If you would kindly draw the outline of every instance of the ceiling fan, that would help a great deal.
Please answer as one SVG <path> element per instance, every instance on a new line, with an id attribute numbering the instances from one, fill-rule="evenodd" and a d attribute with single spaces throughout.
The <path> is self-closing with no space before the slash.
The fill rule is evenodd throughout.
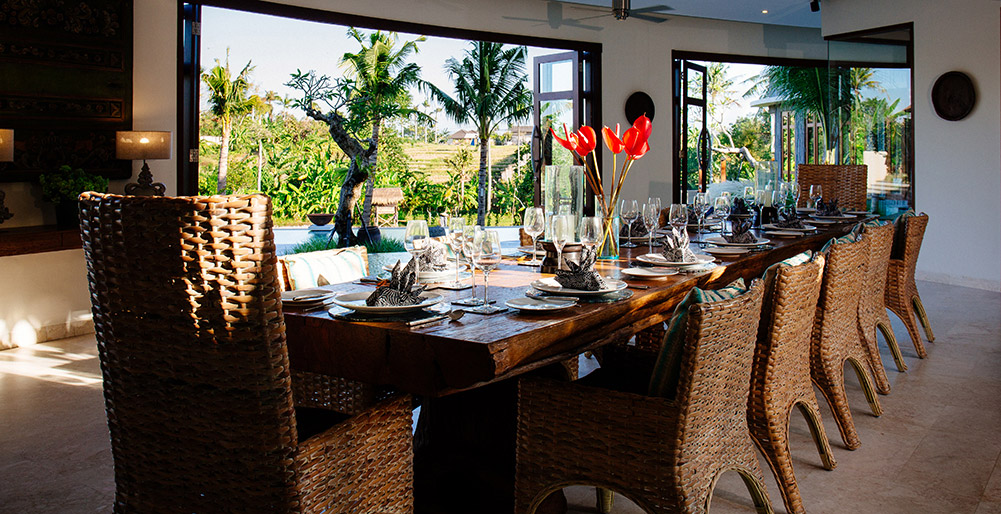
<path id="1" fill-rule="evenodd" d="M 504 16 L 505 19 L 520 21 L 538 22 L 540 24 L 548 24 L 552 29 L 557 29 L 562 26 L 566 26 L 591 30 L 600 31 L 604 27 L 582 24 L 580 19 L 575 19 L 563 16 L 563 2 L 556 0 L 549 0 L 547 3 L 547 14 L 546 19 L 529 18 Z"/>
<path id="2" fill-rule="evenodd" d="M 618 20 L 624 20 L 631 17 L 655 23 L 661 23 L 668 20 L 665 18 L 649 15 L 651 14 L 674 10 L 672 7 L 665 5 L 657 5 L 635 9 L 631 9 L 631 0 L 612 0 L 611 9 L 611 15 Z M 589 4 L 586 5 L 579 4 L 575 5 L 580 8 L 592 10 L 605 10 L 608 8 L 600 7 Z M 591 18 L 582 18 L 586 20 Z"/>

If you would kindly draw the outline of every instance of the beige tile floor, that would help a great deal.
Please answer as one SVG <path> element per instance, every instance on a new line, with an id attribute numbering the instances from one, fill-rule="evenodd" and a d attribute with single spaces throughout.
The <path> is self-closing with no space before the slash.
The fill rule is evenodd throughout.
<path id="1" fill-rule="evenodd" d="M 833 472 L 822 469 L 803 418 L 794 412 L 791 429 L 794 464 L 807 510 L 814 513 L 1001 513 L 1001 294 L 929 283 L 918 283 L 936 335 L 936 343 L 928 344 L 929 359 L 917 359 L 902 324 L 893 323 L 910 370 L 898 374 L 887 351 L 883 356 L 892 384 L 892 394 L 880 397 L 885 414 L 877 419 L 869 413 L 853 373 L 848 374 L 848 393 L 863 446 L 857 451 L 846 451 L 825 404 L 822 413 L 839 465 Z M 0 513 L 72 513 L 109 512 L 114 489 L 110 453 L 101 392 L 101 378 L 93 335 L 0 352 Z M 712 503 L 712 513 L 754 512 L 742 483 L 735 473 L 726 473 L 718 484 Z M 572 513 L 594 513 L 594 489 L 573 486 L 567 490 Z M 785 512 L 774 480 L 766 470 L 766 481 L 776 512 Z M 614 513 L 637 513 L 642 511 L 626 499 L 617 495 Z"/>

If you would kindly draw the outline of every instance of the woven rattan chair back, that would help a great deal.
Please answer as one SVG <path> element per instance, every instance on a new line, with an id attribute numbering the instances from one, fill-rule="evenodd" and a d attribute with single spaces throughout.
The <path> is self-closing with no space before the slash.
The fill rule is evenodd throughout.
<path id="1" fill-rule="evenodd" d="M 825 200 L 832 200 L 837 199 L 839 207 L 860 210 L 864 210 L 866 206 L 867 182 L 867 165 L 835 165 L 813 164 L 798 164 L 797 179 L 802 191 L 799 202 L 800 207 L 805 207 L 809 196 L 809 189 L 811 185 L 818 184 L 822 186 Z"/>
<path id="2" fill-rule="evenodd" d="M 917 320 L 921 322 L 929 342 L 934 342 L 934 337 L 927 314 L 920 299 L 915 280 L 916 265 L 924 234 L 929 219 L 928 215 L 922 213 L 921 215 L 908 217 L 900 221 L 896 230 L 904 230 L 902 255 L 902 259 L 890 259 L 886 276 L 886 286 L 885 299 L 886 307 L 895 313 L 904 322 L 917 354 L 921 358 L 925 358 L 927 353 L 920 336 Z"/>
<path id="3" fill-rule="evenodd" d="M 873 370 L 876 389 L 880 394 L 889 394 L 890 386 L 878 347 L 877 330 L 882 333 L 900 372 L 906 368 L 890 323 L 885 302 L 886 278 L 894 236 L 894 228 L 892 224 L 885 225 L 865 228 L 865 237 L 869 239 L 870 244 L 866 270 L 866 278 L 863 284 L 860 298 L 858 319 L 861 338 Z"/>
<path id="4" fill-rule="evenodd" d="M 818 304 L 811 342 L 811 373 L 813 381 L 821 391 L 831 408 L 845 445 L 850 449 L 857 449 L 861 444 L 854 426 L 844 386 L 845 362 L 850 363 L 855 370 L 870 407 L 876 417 L 882 414 L 872 379 L 871 366 L 861 342 L 858 327 L 858 305 L 866 270 L 869 248 L 869 239 L 863 237 L 860 241 L 833 245 L 828 254 L 821 293 Z"/>
<path id="5" fill-rule="evenodd" d="M 274 245 L 271 233 L 270 202 L 265 196 L 185 198 L 115 196 L 86 193 L 80 197 L 80 217 L 104 387 L 116 480 L 115 512 L 294 512 L 299 510 L 294 463 L 297 436 L 290 385 Z"/>
<path id="6" fill-rule="evenodd" d="M 748 421 L 754 441 L 765 457 L 778 483 L 787 511 L 791 513 L 805 512 L 794 473 L 788 438 L 790 417 L 794 407 L 798 407 L 806 418 L 825 468 L 833 469 L 836 464 L 821 418 L 810 375 L 810 344 L 815 312 L 821 288 L 825 261 L 823 255 L 817 255 L 814 260 L 795 266 L 783 266 L 766 276 L 762 316 L 754 358 L 748 407 Z"/>
<path id="7" fill-rule="evenodd" d="M 677 401 L 583 384 L 528 378 L 519 381 L 516 489 L 516 513 L 532 513 L 550 493 L 572 484 L 586 484 L 621 492 L 647 512 L 707 513 L 714 485 L 723 472 L 736 470 L 744 480 L 759 512 L 772 512 L 747 427 L 747 401 L 755 335 L 760 314 L 763 285 L 756 280 L 749 292 L 730 300 L 691 306 Z"/>

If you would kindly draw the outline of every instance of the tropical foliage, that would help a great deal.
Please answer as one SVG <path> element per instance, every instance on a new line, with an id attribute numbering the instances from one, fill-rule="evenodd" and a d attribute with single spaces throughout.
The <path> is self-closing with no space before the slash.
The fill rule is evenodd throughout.
<path id="1" fill-rule="evenodd" d="M 492 178 L 489 173 L 490 153 L 490 141 L 493 135 L 502 124 L 514 123 L 527 119 L 531 113 L 532 103 L 531 91 L 526 87 L 527 76 L 525 72 L 526 48 L 521 46 L 505 48 L 503 44 L 483 41 L 471 42 L 461 61 L 451 58 L 446 61 L 445 69 L 453 83 L 455 94 L 450 95 L 432 84 L 426 83 L 427 88 L 449 117 L 458 123 L 471 123 L 478 132 L 480 151 L 479 182 L 477 188 L 477 224 L 485 224 L 486 215 L 490 208 Z"/>
<path id="2" fill-rule="evenodd" d="M 215 65 L 208 71 L 202 73 L 201 78 L 209 92 L 208 100 L 212 114 L 220 122 L 221 138 L 217 174 L 218 183 L 217 190 L 220 194 L 226 191 L 230 139 L 234 120 L 252 112 L 256 106 L 264 104 L 258 96 L 249 96 L 250 82 L 250 74 L 253 69 L 249 61 L 234 79 L 232 75 L 229 62 L 229 52 L 227 48 L 226 61 L 222 64 L 217 58 Z"/>

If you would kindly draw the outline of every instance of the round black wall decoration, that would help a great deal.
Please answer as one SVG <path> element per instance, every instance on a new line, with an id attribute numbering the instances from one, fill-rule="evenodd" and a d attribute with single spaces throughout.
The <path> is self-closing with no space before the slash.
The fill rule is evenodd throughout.
<path id="1" fill-rule="evenodd" d="M 635 92 L 628 97 L 625 106 L 625 114 L 627 119 L 630 124 L 634 123 L 636 119 L 645 114 L 651 121 L 654 119 L 655 109 L 652 98 L 644 92 Z"/>
<path id="2" fill-rule="evenodd" d="M 931 95 L 933 107 L 940 118 L 951 121 L 958 121 L 970 114 L 976 102 L 976 92 L 972 80 L 967 74 L 957 71 L 950 71 L 940 76 L 933 86 Z"/>

